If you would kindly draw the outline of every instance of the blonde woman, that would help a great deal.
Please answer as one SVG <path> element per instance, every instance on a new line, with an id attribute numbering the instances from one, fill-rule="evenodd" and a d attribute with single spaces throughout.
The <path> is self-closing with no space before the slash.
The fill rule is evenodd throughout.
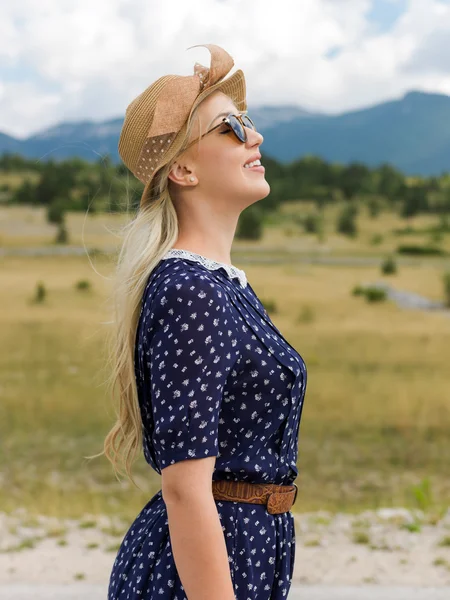
<path id="1" fill-rule="evenodd" d="M 211 57 L 210 69 L 196 63 L 193 76 L 164 75 L 133 100 L 127 108 L 118 148 L 123 162 L 145 186 L 136 216 L 127 226 L 117 268 L 115 294 L 117 319 L 113 381 L 119 393 L 118 421 L 105 439 L 105 454 L 116 468 L 131 477 L 130 466 L 142 446 L 147 463 L 161 476 L 161 488 L 144 507 L 124 537 L 113 566 L 109 583 L 108 600 L 285 600 L 291 585 L 295 553 L 295 528 L 291 508 L 296 496 L 298 433 L 306 386 L 306 366 L 301 356 L 290 346 L 272 322 L 243 271 L 231 263 L 230 251 L 240 212 L 271 192 L 260 163 L 263 138 L 246 112 L 245 81 L 241 69 L 225 79 L 235 61 L 219 46 L 207 44 Z"/>

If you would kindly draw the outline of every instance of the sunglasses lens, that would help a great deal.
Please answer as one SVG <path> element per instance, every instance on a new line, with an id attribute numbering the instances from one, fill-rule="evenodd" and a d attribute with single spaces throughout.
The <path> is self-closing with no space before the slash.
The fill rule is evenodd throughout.
<path id="1" fill-rule="evenodd" d="M 246 140 L 246 136 L 243 128 L 241 124 L 237 118 L 234 115 L 230 115 L 229 120 L 230 120 L 229 124 L 240 141 L 245 142 Z"/>
<path id="2" fill-rule="evenodd" d="M 250 128 L 256 131 L 256 128 L 254 124 L 250 118 L 246 115 L 244 116 L 243 117 L 243 122 L 245 126 Z"/>

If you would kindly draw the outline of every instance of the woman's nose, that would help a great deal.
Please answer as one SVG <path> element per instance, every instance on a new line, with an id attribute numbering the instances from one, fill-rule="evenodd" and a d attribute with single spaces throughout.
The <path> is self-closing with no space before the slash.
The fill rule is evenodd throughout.
<path id="1" fill-rule="evenodd" d="M 246 128 L 247 132 L 247 138 L 251 145 L 253 145 L 258 144 L 258 145 L 262 144 L 262 143 L 264 139 L 263 135 L 259 132 L 255 130 L 250 128 Z"/>

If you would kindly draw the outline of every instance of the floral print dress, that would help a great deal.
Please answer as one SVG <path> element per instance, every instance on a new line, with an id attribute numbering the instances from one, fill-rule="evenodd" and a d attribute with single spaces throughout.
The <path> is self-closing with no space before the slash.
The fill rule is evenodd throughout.
<path id="1" fill-rule="evenodd" d="M 145 459 L 156 472 L 178 461 L 212 456 L 216 457 L 213 479 L 239 480 L 258 483 L 292 484 L 297 476 L 298 435 L 306 388 L 307 374 L 305 362 L 275 326 L 241 269 L 186 250 L 171 248 L 151 273 L 144 292 L 135 345 L 135 370 L 143 429 L 143 448 Z M 295 529 L 292 511 L 270 515 L 265 505 L 215 500 L 226 543 L 236 600 L 279 600 L 287 597 L 291 585 L 295 555 Z M 109 581 L 108 600 L 188 600 L 173 558 L 165 504 L 160 489 L 143 508 L 125 535 L 115 559 Z"/>

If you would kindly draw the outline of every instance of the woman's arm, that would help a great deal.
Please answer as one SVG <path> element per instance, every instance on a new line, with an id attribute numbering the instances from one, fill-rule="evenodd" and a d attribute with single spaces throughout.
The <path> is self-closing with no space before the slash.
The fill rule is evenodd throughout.
<path id="1" fill-rule="evenodd" d="M 212 474 L 216 458 L 212 457 L 179 461 L 162 470 L 162 494 L 167 509 L 170 538 L 175 563 L 183 586 L 189 600 L 235 600 L 225 539 L 212 491 Z"/>

